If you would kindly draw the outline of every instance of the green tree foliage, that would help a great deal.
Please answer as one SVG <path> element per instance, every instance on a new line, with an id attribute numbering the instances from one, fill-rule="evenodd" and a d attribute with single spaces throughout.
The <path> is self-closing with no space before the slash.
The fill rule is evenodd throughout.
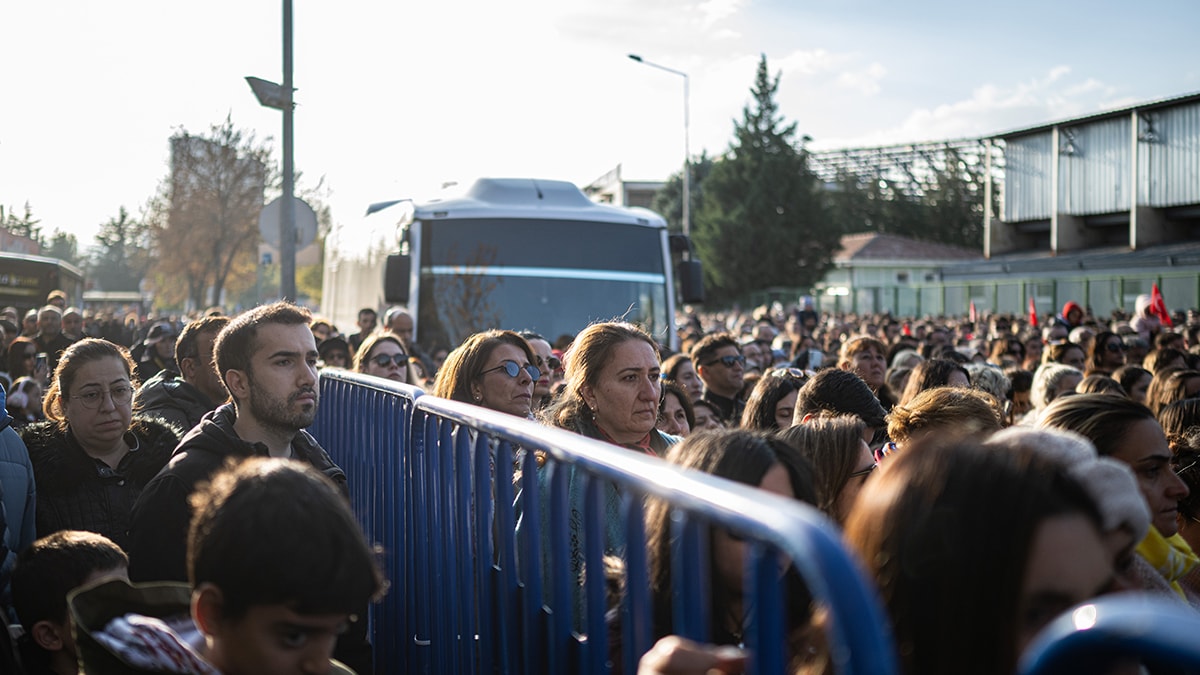
<path id="1" fill-rule="evenodd" d="M 88 266 L 89 276 L 98 288 L 105 291 L 138 291 L 141 283 L 153 264 L 152 247 L 149 227 L 143 220 L 131 218 L 123 205 L 117 216 L 102 225 L 95 238 L 98 245 L 92 249 Z"/>
<path id="2" fill-rule="evenodd" d="M 6 229 L 13 234 L 31 239 L 37 243 L 40 248 L 45 248 L 46 242 L 43 238 L 39 220 L 33 217 L 30 203 L 26 201 L 24 205 L 23 216 L 17 216 L 11 207 L 6 210 L 0 205 L 0 226 Z"/>
<path id="3" fill-rule="evenodd" d="M 169 305 L 186 300 L 195 308 L 219 305 L 228 284 L 233 295 L 255 285 L 256 277 L 258 231 L 257 220 L 263 204 L 264 189 L 268 183 L 269 149 L 252 135 L 234 127 L 229 117 L 221 124 L 212 126 L 207 135 L 194 136 L 182 131 L 171 138 L 172 164 L 170 173 L 161 184 L 158 198 L 154 201 L 149 223 L 158 255 L 154 266 L 160 300 Z"/>
<path id="4" fill-rule="evenodd" d="M 667 182 L 655 195 L 651 208 L 667 220 L 670 233 L 682 233 L 682 217 L 683 189 L 682 172 L 671 175 Z M 704 182 L 710 173 L 715 161 L 704 152 L 700 157 L 693 159 L 690 166 L 691 173 L 689 186 L 691 214 L 693 222 L 698 208 L 702 200 Z"/>
<path id="5" fill-rule="evenodd" d="M 851 233 L 874 232 L 895 234 L 916 239 L 973 248 L 981 248 L 983 235 L 985 170 L 981 165 L 967 163 L 954 148 L 945 148 L 941 157 L 929 163 L 919 174 L 910 174 L 900 178 L 842 173 L 828 195 L 832 219 L 842 231 Z"/>
<path id="6" fill-rule="evenodd" d="M 48 243 L 43 246 L 43 256 L 55 258 L 77 266 L 81 262 L 78 252 L 78 241 L 75 235 L 55 229 Z"/>
<path id="7" fill-rule="evenodd" d="M 727 302 L 746 296 L 749 292 L 773 286 L 807 287 L 817 282 L 828 268 L 842 232 L 830 222 L 822 197 L 820 180 L 808 168 L 807 151 L 795 141 L 796 123 L 786 124 L 774 101 L 780 76 L 770 77 L 765 54 L 760 61 L 750 104 L 743 108 L 743 119 L 735 124 L 735 137 L 724 159 L 714 164 L 702 187 L 703 195 L 692 230 L 696 248 L 705 266 L 706 287 L 713 302 Z"/>

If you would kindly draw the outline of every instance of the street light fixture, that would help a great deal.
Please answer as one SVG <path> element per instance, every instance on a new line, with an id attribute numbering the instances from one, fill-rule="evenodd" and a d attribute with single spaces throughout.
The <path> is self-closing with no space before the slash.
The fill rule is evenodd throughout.
<path id="1" fill-rule="evenodd" d="M 635 54 L 629 54 L 628 58 L 644 65 L 683 77 L 684 89 L 684 123 L 685 159 L 683 177 L 683 192 L 682 223 L 684 236 L 690 236 L 690 158 L 689 135 L 689 78 L 687 74 L 681 71 L 648 61 Z"/>
<path id="2" fill-rule="evenodd" d="M 293 109 L 292 8 L 292 0 L 283 0 L 283 85 L 252 77 L 245 77 L 261 105 L 281 110 L 283 114 L 283 192 L 280 213 L 280 289 L 282 298 L 295 302 L 297 296 L 295 274 L 296 242 L 294 194 Z"/>

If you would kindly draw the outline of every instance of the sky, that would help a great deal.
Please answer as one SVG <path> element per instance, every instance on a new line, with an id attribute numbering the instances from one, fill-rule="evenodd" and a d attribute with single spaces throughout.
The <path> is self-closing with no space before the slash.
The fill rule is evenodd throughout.
<path id="1" fill-rule="evenodd" d="M 1200 13 L 1196 0 L 1145 0 L 1141 2 L 1012 0 L 1006 3 L 770 0 L 352 0 L 294 3 L 295 158 L 303 186 L 324 185 L 335 222 L 353 227 L 371 202 L 430 195 L 441 183 L 485 176 L 563 179 L 584 186 L 620 165 L 626 180 L 663 180 L 681 168 L 684 154 L 683 78 L 629 60 L 629 53 L 689 74 L 690 153 L 726 151 L 752 87 L 760 54 L 780 79 L 777 101 L 782 114 L 817 150 L 975 137 L 1200 91 L 1200 43 L 1193 35 Z M 0 205 L 20 213 L 27 201 L 47 234 L 57 229 L 76 234 L 82 250 L 122 206 L 138 215 L 168 173 L 169 137 L 182 130 L 199 135 L 225 120 L 280 149 L 282 115 L 258 104 L 243 77 L 282 81 L 282 2 L 218 0 L 190 3 L 158 0 L 62 1 L 0 4 Z"/>

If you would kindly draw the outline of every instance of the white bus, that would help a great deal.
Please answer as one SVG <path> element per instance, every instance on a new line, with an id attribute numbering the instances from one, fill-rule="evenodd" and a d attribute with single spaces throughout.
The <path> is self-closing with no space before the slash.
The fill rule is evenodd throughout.
<path id="1" fill-rule="evenodd" d="M 680 235 L 668 235 L 666 221 L 654 212 L 639 208 L 620 208 L 591 202 L 573 183 L 537 179 L 481 179 L 456 196 L 419 203 L 402 200 L 371 205 L 364 225 L 336 230 L 327 240 L 322 309 L 344 332 L 352 332 L 359 309 L 369 307 L 380 310 L 392 305 L 406 306 L 414 318 L 416 342 L 427 349 L 456 346 L 472 333 L 492 328 L 537 331 L 553 342 L 562 335 L 573 335 L 592 322 L 620 317 L 645 327 L 662 345 L 679 347 L 674 325 L 676 297 L 671 253 L 682 253 L 679 297 L 686 303 L 703 301 L 699 262 L 687 259 L 688 241 Z"/>

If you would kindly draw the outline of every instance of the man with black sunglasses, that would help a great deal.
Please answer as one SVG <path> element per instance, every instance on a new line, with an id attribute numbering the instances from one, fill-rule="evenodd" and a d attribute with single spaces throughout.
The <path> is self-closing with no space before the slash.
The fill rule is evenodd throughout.
<path id="1" fill-rule="evenodd" d="M 739 424 L 746 402 L 740 397 L 744 386 L 745 360 L 737 341 L 733 336 L 727 333 L 707 335 L 692 348 L 690 355 L 698 376 L 704 384 L 704 392 L 701 398 L 713 404 L 719 409 L 722 421 L 727 425 L 734 426 Z"/>

